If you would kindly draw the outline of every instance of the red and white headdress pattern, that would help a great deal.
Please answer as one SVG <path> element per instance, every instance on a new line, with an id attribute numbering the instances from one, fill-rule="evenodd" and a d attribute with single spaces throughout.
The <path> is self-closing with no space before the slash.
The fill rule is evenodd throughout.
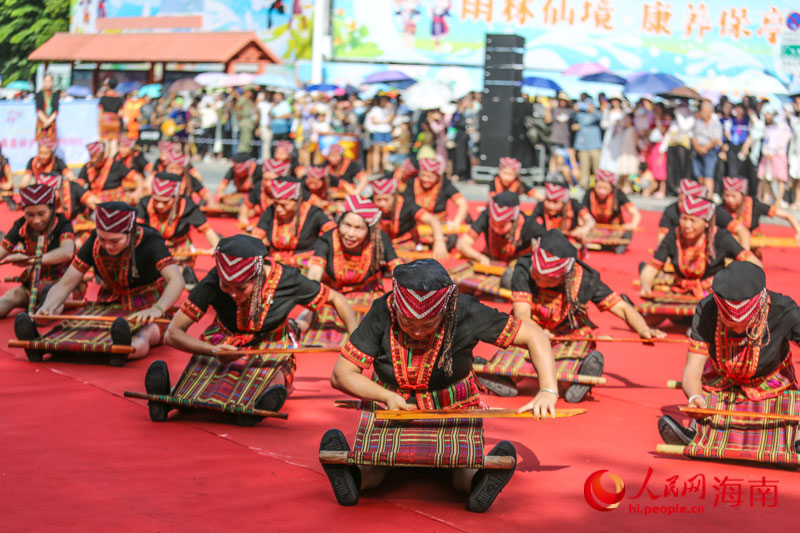
<path id="1" fill-rule="evenodd" d="M 153 196 L 165 198 L 177 197 L 179 194 L 181 182 L 180 180 L 168 180 L 155 176 L 152 185 L 152 192 Z"/>
<path id="2" fill-rule="evenodd" d="M 119 140 L 119 145 L 122 147 L 126 147 L 131 148 L 135 145 L 135 141 L 133 138 L 126 136 L 128 135 L 122 135 Z"/>
<path id="3" fill-rule="evenodd" d="M 56 189 L 60 188 L 62 181 L 62 175 L 58 173 L 42 173 L 37 175 L 36 178 L 38 184 L 45 185 Z"/>
<path id="4" fill-rule="evenodd" d="M 56 146 L 56 140 L 48 138 L 42 137 L 38 142 L 39 147 L 44 147 L 51 150 L 51 151 L 55 150 Z"/>
<path id="5" fill-rule="evenodd" d="M 679 190 L 680 194 L 685 195 L 692 196 L 707 197 L 708 191 L 706 187 L 698 182 L 690 179 L 681 179 L 679 186 Z"/>
<path id="6" fill-rule="evenodd" d="M 618 182 L 618 175 L 615 173 L 607 170 L 599 169 L 595 172 L 595 176 L 598 181 L 605 182 L 610 184 L 616 186 Z"/>
<path id="7" fill-rule="evenodd" d="M 499 160 L 499 168 L 507 168 L 512 170 L 516 172 L 519 172 L 521 168 L 521 162 L 515 158 L 509 157 L 501 157 Z"/>
<path id="8" fill-rule="evenodd" d="M 569 199 L 569 192 L 568 188 L 562 185 L 550 182 L 545 182 L 545 199 L 550 201 L 563 202 L 567 202 Z"/>
<path id="9" fill-rule="evenodd" d="M 269 159 L 263 162 L 263 171 L 273 173 L 279 176 L 283 176 L 287 175 L 290 169 L 291 165 L 290 161 L 279 160 L 275 159 Z"/>
<path id="10" fill-rule="evenodd" d="M 419 167 L 421 171 L 431 172 L 440 175 L 444 173 L 444 163 L 440 159 L 428 158 L 419 159 Z"/>
<path id="11" fill-rule="evenodd" d="M 382 213 L 378 207 L 368 199 L 357 195 L 348 195 L 345 199 L 344 208 L 344 212 L 347 213 L 351 212 L 360 215 L 366 222 L 369 227 L 373 226 L 381 220 Z"/>
<path id="12" fill-rule="evenodd" d="M 490 199 L 488 208 L 490 220 L 500 223 L 516 219 L 520 211 L 520 206 L 501 206 L 491 199 Z"/>
<path id="13" fill-rule="evenodd" d="M 119 210 L 112 208 L 106 207 L 101 204 L 96 207 L 95 215 L 96 227 L 99 230 L 114 233 L 126 233 L 131 231 L 135 223 L 136 213 L 134 210 L 128 211 Z"/>
<path id="14" fill-rule="evenodd" d="M 260 273 L 263 266 L 263 257 L 238 257 L 226 254 L 217 249 L 214 255 L 217 268 L 221 279 L 228 283 L 240 283 L 251 279 Z"/>
<path id="15" fill-rule="evenodd" d="M 186 167 L 188 163 L 188 156 L 185 154 L 174 150 L 170 150 L 166 158 L 166 165 L 176 165 L 182 167 Z"/>
<path id="16" fill-rule="evenodd" d="M 301 188 L 301 183 L 296 181 L 280 180 L 277 179 L 270 182 L 271 191 L 273 196 L 276 200 L 296 200 L 300 198 Z"/>
<path id="17" fill-rule="evenodd" d="M 174 147 L 175 143 L 171 141 L 158 141 L 157 146 L 158 150 L 161 152 L 172 152 Z"/>
<path id="18" fill-rule="evenodd" d="M 715 204 L 705 198 L 686 195 L 684 195 L 680 204 L 680 213 L 683 214 L 699 217 L 706 221 L 710 221 L 715 212 Z"/>
<path id="19" fill-rule="evenodd" d="M 292 154 L 294 147 L 293 143 L 290 141 L 278 141 L 280 142 L 276 143 L 275 148 L 282 149 L 286 150 L 289 154 Z"/>
<path id="20" fill-rule="evenodd" d="M 105 148 L 105 144 L 100 141 L 96 141 L 86 145 L 86 148 L 89 153 L 91 157 L 93 157 L 104 152 Z"/>
<path id="21" fill-rule="evenodd" d="M 748 193 L 748 180 L 744 178 L 734 177 L 723 177 L 723 188 L 724 192 L 737 192 L 741 193 L 745 195 Z"/>
<path id="22" fill-rule="evenodd" d="M 406 317 L 412 319 L 420 319 L 431 318 L 439 315 L 446 307 L 450 296 L 456 291 L 456 284 L 437 290 L 429 291 L 421 291 L 404 288 L 398 284 L 396 280 L 393 280 L 393 299 L 395 307 L 398 311 Z"/>
<path id="23" fill-rule="evenodd" d="M 344 147 L 338 144 L 335 144 L 329 147 L 329 155 L 343 155 L 344 153 Z"/>
<path id="24" fill-rule="evenodd" d="M 405 158 L 401 165 L 401 169 L 404 176 L 411 177 L 417 175 L 419 171 L 410 158 Z"/>
<path id="25" fill-rule="evenodd" d="M 767 297 L 767 290 L 763 289 L 760 293 L 749 299 L 736 301 L 723 299 L 714 292 L 714 298 L 717 304 L 718 310 L 725 322 L 740 324 L 749 324 L 752 319 L 757 315 L 762 304 Z"/>
<path id="26" fill-rule="evenodd" d="M 306 177 L 315 180 L 321 180 L 325 178 L 326 171 L 325 167 L 313 166 L 306 166 Z"/>
<path id="27" fill-rule="evenodd" d="M 243 175 L 248 173 L 249 171 L 251 161 L 249 160 L 239 162 L 234 162 L 233 167 L 233 172 L 237 175 Z"/>
<path id="28" fill-rule="evenodd" d="M 37 205 L 51 205 L 55 202 L 56 194 L 56 190 L 51 186 L 40 184 L 36 184 L 19 189 L 22 208 Z"/>
<path id="29" fill-rule="evenodd" d="M 374 180 L 370 182 L 370 185 L 374 194 L 394 194 L 397 190 L 398 186 L 396 180 L 392 178 L 380 178 Z"/>
<path id="30" fill-rule="evenodd" d="M 541 243 L 537 240 L 534 245 L 532 251 L 532 268 L 536 270 L 539 274 L 549 277 L 559 278 L 565 276 L 573 267 L 576 259 L 572 257 L 561 258 L 551 254 L 546 251 L 541 247 Z"/>

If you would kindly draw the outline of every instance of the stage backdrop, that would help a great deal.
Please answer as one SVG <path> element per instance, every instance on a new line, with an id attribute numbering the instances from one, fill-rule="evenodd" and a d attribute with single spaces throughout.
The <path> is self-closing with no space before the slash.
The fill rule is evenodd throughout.
<path id="1" fill-rule="evenodd" d="M 563 71 L 572 64 L 588 61 L 598 62 L 617 72 L 661 71 L 689 78 L 752 68 L 781 71 L 780 48 L 781 34 L 800 34 L 790 15 L 800 9 L 798 1 L 726 0 L 653 1 L 622 0 L 333 0 L 333 59 L 364 59 L 389 62 L 482 65 L 485 33 L 518 33 L 526 38 L 525 67 L 532 69 Z"/>
<path id="2" fill-rule="evenodd" d="M 98 136 L 97 122 L 98 118 L 97 100 L 86 100 L 77 102 L 60 102 L 57 120 L 58 142 L 57 154 L 68 164 L 81 164 L 88 161 L 88 154 L 85 147 L 87 143 L 97 140 Z M 35 139 L 35 107 L 33 102 L 2 101 L 0 105 L 0 141 L 3 153 L 9 160 L 13 171 L 22 171 L 31 157 L 37 153 L 37 145 Z"/>

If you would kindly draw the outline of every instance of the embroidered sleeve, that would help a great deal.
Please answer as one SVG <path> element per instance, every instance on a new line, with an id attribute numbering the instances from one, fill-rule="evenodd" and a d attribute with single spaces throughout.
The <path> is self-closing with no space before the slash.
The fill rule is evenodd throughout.
<path id="1" fill-rule="evenodd" d="M 472 228 L 470 228 L 467 233 L 467 235 L 475 241 L 479 238 L 479 234 Z"/>
<path id="2" fill-rule="evenodd" d="M 421 208 L 419 209 L 418 209 L 414 215 L 414 219 L 418 222 L 420 222 L 421 221 L 423 217 L 429 213 L 427 210 Z"/>
<path id="3" fill-rule="evenodd" d="M 526 291 L 512 291 L 512 302 L 516 302 L 532 304 L 532 294 Z"/>
<path id="4" fill-rule="evenodd" d="M 620 295 L 613 290 L 609 295 L 604 298 L 603 300 L 596 304 L 599 310 L 603 311 L 607 311 L 611 309 L 615 305 L 622 300 Z"/>
<path id="5" fill-rule="evenodd" d="M 454 202 L 456 202 L 464 199 L 463 193 L 459 192 L 454 193 L 449 199 L 453 201 Z"/>
<path id="6" fill-rule="evenodd" d="M 749 250 L 743 250 L 736 256 L 736 260 L 741 261 L 746 261 L 751 260 L 754 256 L 754 254 Z"/>
<path id="7" fill-rule="evenodd" d="M 387 268 L 390 273 L 392 273 L 396 266 L 397 266 L 403 263 L 403 261 L 399 258 L 395 258 L 387 263 Z"/>
<path id="8" fill-rule="evenodd" d="M 209 230 L 212 229 L 209 223 L 207 222 L 197 227 L 197 231 L 201 233 L 205 233 Z"/>
<path id="9" fill-rule="evenodd" d="M 669 228 L 665 227 L 661 226 L 663 227 L 659 227 L 658 231 L 658 235 L 659 237 L 663 237 L 669 232 Z"/>
<path id="10" fill-rule="evenodd" d="M 166 267 L 170 265 L 175 264 L 175 262 L 174 258 L 170 255 L 166 257 L 165 257 L 157 262 L 156 265 L 156 269 L 160 271 L 164 269 Z"/>
<path id="11" fill-rule="evenodd" d="M 730 232 L 734 234 L 736 230 L 740 223 L 737 219 L 733 219 L 727 226 L 726 229 Z"/>
<path id="12" fill-rule="evenodd" d="M 204 316 L 205 312 L 196 305 L 187 299 L 182 304 L 180 308 L 181 311 L 194 322 L 198 321 Z"/>
<path id="13" fill-rule="evenodd" d="M 73 232 L 69 231 L 62 233 L 59 237 L 59 244 L 63 243 L 66 240 L 75 240 L 75 236 Z"/>
<path id="14" fill-rule="evenodd" d="M 72 261 L 71 265 L 84 274 L 88 272 L 91 266 L 85 262 L 77 256 L 75 256 Z"/>
<path id="15" fill-rule="evenodd" d="M 323 224 L 320 230 L 320 234 L 326 233 L 326 232 L 337 228 L 337 223 L 331 220 L 329 220 Z"/>
<path id="16" fill-rule="evenodd" d="M 373 359 L 375 358 L 361 351 L 357 348 L 348 340 L 348 341 L 342 349 L 341 352 L 341 356 L 355 365 L 362 369 L 367 369 L 372 365 Z"/>
<path id="17" fill-rule="evenodd" d="M 325 266 L 326 268 L 327 262 L 326 258 L 313 255 L 309 260 L 309 266 L 318 266 L 323 268 L 324 270 Z"/>
<path id="18" fill-rule="evenodd" d="M 10 253 L 12 252 L 15 246 L 14 243 L 10 242 L 7 238 L 3 238 L 3 239 L 0 243 L 0 247 L 1 247 Z"/>
<path id="19" fill-rule="evenodd" d="M 659 270 L 659 271 L 663 269 L 665 262 L 654 258 L 651 258 L 648 262 L 648 264 Z"/>
<path id="20" fill-rule="evenodd" d="M 622 208 L 623 209 L 627 212 L 629 212 L 634 208 L 634 204 L 631 202 L 629 201 L 623 205 Z"/>
<path id="21" fill-rule="evenodd" d="M 330 287 L 324 284 L 320 283 L 320 289 L 318 293 L 306 306 L 309 310 L 315 311 L 322 306 L 328 301 L 331 291 Z"/>
<path id="22" fill-rule="evenodd" d="M 501 348 L 506 348 L 511 345 L 517 334 L 522 324 L 520 320 L 512 316 L 509 316 L 506 324 L 503 330 L 494 343 L 497 346 Z"/>
<path id="23" fill-rule="evenodd" d="M 776 205 L 772 205 L 771 207 L 770 205 L 768 212 L 767 211 L 767 216 L 771 217 L 775 217 L 777 215 L 775 215 L 777 208 L 777 206 Z"/>
<path id="24" fill-rule="evenodd" d="M 696 340 L 690 340 L 688 348 L 688 354 L 696 354 L 701 356 L 708 357 L 709 355 L 709 344 L 705 342 Z"/>
<path id="25" fill-rule="evenodd" d="M 266 232 L 261 228 L 257 227 L 256 226 L 251 233 L 252 236 L 260 240 L 264 240 L 266 237 Z"/>

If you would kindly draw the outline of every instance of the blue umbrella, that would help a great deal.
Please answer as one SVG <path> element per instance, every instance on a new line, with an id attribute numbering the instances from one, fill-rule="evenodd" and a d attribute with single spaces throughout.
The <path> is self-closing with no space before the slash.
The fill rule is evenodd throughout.
<path id="1" fill-rule="evenodd" d="M 14 81 L 7 85 L 7 89 L 17 90 L 24 91 L 33 91 L 33 86 L 30 82 L 23 80 Z"/>
<path id="2" fill-rule="evenodd" d="M 130 92 L 135 91 L 142 86 L 141 82 L 133 80 L 125 80 L 127 81 L 120 82 L 117 86 L 116 91 L 121 94 L 126 94 Z"/>
<path id="3" fill-rule="evenodd" d="M 650 74 L 652 73 L 644 73 L 632 76 L 625 85 L 624 92 L 631 93 L 643 93 L 658 94 L 667 93 L 675 88 L 685 86 L 685 83 L 676 77 L 668 74 L 660 73 Z"/>
<path id="4" fill-rule="evenodd" d="M 387 70 L 374 73 L 364 79 L 363 84 L 384 83 L 399 87 L 404 84 L 409 87 L 416 81 L 404 73 L 400 71 Z"/>
<path id="5" fill-rule="evenodd" d="M 335 91 L 339 87 L 332 84 L 327 84 L 321 83 L 323 84 L 315 84 L 307 85 L 305 90 L 310 91 L 326 92 Z"/>
<path id="6" fill-rule="evenodd" d="M 91 96 L 92 92 L 88 87 L 78 85 L 74 85 L 69 87 L 66 91 L 67 95 L 79 98 L 83 98 Z"/>
<path id="7" fill-rule="evenodd" d="M 146 96 L 150 96 L 152 98 L 160 98 L 162 93 L 162 85 L 157 83 L 143 86 L 138 89 L 138 95 L 142 97 Z"/>
<path id="8" fill-rule="evenodd" d="M 563 91 L 560 85 L 550 79 L 530 76 L 523 79 L 523 85 L 528 86 L 535 87 L 552 90 L 556 92 Z"/>
<path id="9" fill-rule="evenodd" d="M 584 76 L 579 79 L 580 81 L 602 83 L 607 83 L 623 85 L 626 83 L 626 79 L 620 76 L 610 73 L 602 72 L 598 73 Z"/>

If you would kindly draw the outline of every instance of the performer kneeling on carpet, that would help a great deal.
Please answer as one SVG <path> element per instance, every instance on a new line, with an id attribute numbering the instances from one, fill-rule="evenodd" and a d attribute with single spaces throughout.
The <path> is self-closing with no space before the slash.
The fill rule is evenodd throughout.
<path id="1" fill-rule="evenodd" d="M 484 210 L 472 225 L 469 232 L 460 236 L 456 248 L 464 257 L 488 266 L 492 260 L 508 262 L 522 255 L 528 251 L 532 239 L 540 237 L 545 233 L 545 229 L 531 217 L 526 216 L 520 211 L 518 193 L 507 191 L 495 195 L 488 201 L 488 209 Z M 482 234 L 486 239 L 485 253 L 478 252 L 474 247 L 475 243 Z"/>
<path id="2" fill-rule="evenodd" d="M 272 181 L 288 179 L 296 177 L 297 167 L 293 166 L 292 157 L 293 144 L 289 141 L 279 141 L 274 148 L 273 158 L 265 160 L 262 165 L 261 178 L 253 187 L 245 198 L 240 208 L 238 219 L 241 224 L 248 225 L 251 218 L 261 214 L 273 202 Z"/>
<path id="3" fill-rule="evenodd" d="M 182 276 L 163 240 L 156 230 L 136 224 L 135 208 L 121 202 L 106 202 L 98 205 L 96 211 L 96 228 L 80 249 L 64 276 L 50 289 L 44 302 L 38 311 L 40 315 L 59 314 L 68 296 L 83 280 L 84 275 L 93 267 L 101 286 L 97 299 L 100 304 L 120 304 L 122 309 L 133 312 L 128 317 L 128 321 L 137 324 L 148 324 L 131 336 L 130 330 L 117 332 L 112 326 L 111 334 L 115 344 L 129 344 L 135 350 L 128 358 L 140 358 L 146 356 L 151 346 L 159 344 L 162 339 L 162 330 L 151 321 L 166 316 L 166 311 L 176 302 L 184 288 Z M 24 341 L 39 337 L 28 315 L 21 314 L 29 324 L 17 336 Z"/>
<path id="4" fill-rule="evenodd" d="M 514 158 L 508 157 L 501 157 L 499 160 L 498 171 L 490 187 L 489 196 L 494 196 L 504 192 L 511 192 L 517 195 L 521 195 L 538 199 L 536 190 L 525 185 L 520 179 L 519 174 L 522 166 L 520 161 Z"/>
<path id="5" fill-rule="evenodd" d="M 233 183 L 236 190 L 236 194 L 246 195 L 262 180 L 262 168 L 258 163 L 249 153 L 239 152 L 232 157 L 233 164 L 224 177 L 217 188 L 216 193 L 217 199 L 221 201 L 229 184 Z"/>
<path id="6" fill-rule="evenodd" d="M 27 267 L 20 277 L 22 285 L 6 292 L 0 299 L 0 317 L 6 317 L 14 307 L 27 308 L 31 295 L 31 283 L 32 263 L 36 255 L 38 238 L 41 234 L 45 236 L 41 259 L 42 268 L 39 279 L 40 290 L 57 282 L 67 269 L 75 253 L 75 237 L 71 223 L 61 214 L 56 212 L 55 206 L 56 194 L 52 187 L 37 184 L 20 189 L 21 205 L 24 215 L 17 219 L 0 244 L 0 260 Z M 14 252 L 15 248 L 21 244 L 22 251 Z"/>
<path id="7" fill-rule="evenodd" d="M 678 200 L 665 208 L 659 223 L 659 231 L 657 245 L 661 242 L 670 230 L 678 227 L 681 215 L 680 206 L 685 196 L 692 196 L 704 198 L 708 198 L 708 191 L 705 186 L 691 179 L 681 179 L 679 186 Z M 714 220 L 717 227 L 729 231 L 746 250 L 750 250 L 750 233 L 748 228 L 735 219 L 721 206 L 716 206 Z"/>
<path id="8" fill-rule="evenodd" d="M 750 263 L 736 261 L 717 274 L 713 280 L 712 293 L 698 304 L 693 319 L 686 365 L 683 372 L 682 385 L 689 407 L 796 416 L 800 413 L 799 388 L 793 365 L 789 341 L 800 343 L 800 308 L 791 298 L 767 289 L 764 270 Z M 666 444 L 688 445 L 686 455 L 698 457 L 753 460 L 776 463 L 800 464 L 800 446 L 797 422 L 718 415 L 700 419 L 695 428 L 686 428 L 666 414 L 660 418 L 657 428 Z"/>
<path id="9" fill-rule="evenodd" d="M 275 200 L 262 214 L 252 235 L 267 243 L 274 259 L 284 261 L 311 256 L 316 242 L 321 234 L 337 226 L 320 208 L 302 200 L 302 183 L 296 178 L 282 180 L 274 180 L 270 186 Z"/>
<path id="10" fill-rule="evenodd" d="M 535 416 L 555 416 L 555 407 L 558 396 L 552 352 L 546 337 L 539 329 L 482 304 L 472 296 L 459 293 L 446 270 L 436 260 L 426 259 L 395 267 L 393 291 L 376 300 L 343 349 L 333 371 L 331 381 L 334 388 L 361 399 L 381 403 L 394 410 L 480 408 L 479 390 L 472 369 L 474 348 L 480 340 L 505 348 L 511 345 L 526 348 L 539 374 L 541 389 L 533 399 L 520 408 L 520 412 L 531 410 Z M 376 455 L 380 460 L 348 465 L 322 464 L 341 505 L 356 505 L 361 491 L 380 485 L 388 468 L 366 464 L 392 464 L 395 456 L 402 453 L 405 465 L 418 449 L 430 440 L 438 448 L 434 454 L 440 461 L 425 466 L 442 466 L 441 460 L 454 452 L 445 449 L 444 438 L 436 438 L 441 428 L 432 425 L 429 435 L 420 435 L 424 427 L 415 432 L 413 442 L 381 435 L 381 448 Z M 513 470 L 458 468 L 453 470 L 453 485 L 469 494 L 468 508 L 476 513 L 486 511 L 512 476 Z M 365 454 L 376 433 L 397 431 L 397 425 L 379 424 L 372 418 L 363 418 L 355 444 L 365 443 Z M 320 451 L 349 451 L 348 443 L 341 431 L 331 428 L 322 439 Z M 509 441 L 500 441 L 488 455 L 516 456 L 516 450 Z M 374 381 L 361 373 L 370 368 L 374 369 Z M 476 431 L 475 425 L 461 426 L 461 431 Z M 472 442 L 467 435 L 459 435 L 458 442 Z M 357 456 L 363 450 L 353 449 Z"/>
<path id="11" fill-rule="evenodd" d="M 173 147 L 173 151 L 168 153 L 164 172 L 178 175 L 182 177 L 180 195 L 193 198 L 197 195 L 197 203 L 203 202 L 210 207 L 216 207 L 216 203 L 212 195 L 204 185 L 200 173 L 191 164 L 187 155 L 177 150 L 177 147 Z"/>
<path id="12" fill-rule="evenodd" d="M 704 198 L 683 195 L 680 207 L 680 222 L 678 227 L 670 230 L 660 244 L 650 262 L 644 265 L 640 272 L 641 294 L 644 298 L 651 296 L 657 274 L 662 270 L 666 260 L 670 259 L 675 269 L 675 281 L 668 290 L 677 293 L 688 293 L 699 298 L 704 297 L 710 287 L 714 275 L 724 268 L 725 260 L 744 260 L 762 266 L 752 252 L 744 249 L 727 230 L 719 228 L 715 225 L 714 218 L 716 205 Z"/>
<path id="13" fill-rule="evenodd" d="M 74 175 L 62 159 L 55 155 L 56 141 L 47 138 L 43 138 L 39 141 L 37 154 L 29 160 L 19 185 L 22 188 L 32 183 L 40 174 L 54 172 L 59 174 L 70 180 L 74 179 Z"/>
<path id="14" fill-rule="evenodd" d="M 800 244 L 800 225 L 792 214 L 774 205 L 770 206 L 753 197 L 748 195 L 748 182 L 747 178 L 725 177 L 723 181 L 723 207 L 733 218 L 752 234 L 759 228 L 761 216 L 775 217 L 786 220 L 795 232 L 795 238 Z"/>
<path id="15" fill-rule="evenodd" d="M 193 354 L 214 357 L 226 362 L 241 356 L 226 356 L 226 352 L 248 348 L 269 347 L 273 344 L 285 346 L 296 343 L 296 339 L 291 331 L 289 314 L 298 304 L 314 310 L 328 303 L 334 307 L 349 331 L 353 331 L 357 324 L 351 308 L 342 295 L 326 286 L 303 276 L 299 269 L 269 260 L 267 247 L 258 239 L 243 234 L 221 239 L 215 253 L 216 265 L 189 294 L 167 329 L 166 342 L 177 349 Z M 291 388 L 296 364 L 293 356 L 288 356 L 287 363 L 255 405 L 259 409 L 277 411 L 283 404 Z M 147 394 L 167 395 L 170 391 L 170 383 L 166 365 L 163 361 L 155 361 L 148 370 L 145 380 Z M 198 339 L 188 334 L 188 329 L 202 318 L 211 306 L 216 314 L 213 324 Z M 169 406 L 151 403 L 151 418 L 156 408 L 156 419 L 166 419 Z M 276 358 L 287 358 L 276 353 Z"/>
<path id="16" fill-rule="evenodd" d="M 423 159 L 418 160 L 420 170 L 419 175 L 412 179 L 403 193 L 407 199 L 411 199 L 418 205 L 435 216 L 442 222 L 447 221 L 451 226 L 458 227 L 466 221 L 468 216 L 468 204 L 462 193 L 457 190 L 450 180 L 444 177 L 445 163 L 438 159 Z M 447 204 L 452 201 L 458 209 L 453 217 L 447 218 Z"/>
<path id="17" fill-rule="evenodd" d="M 219 241 L 219 237 L 209 224 L 206 216 L 190 198 L 179 194 L 181 181 L 181 176 L 168 173 L 158 173 L 154 178 L 152 184 L 152 195 L 143 198 L 136 207 L 138 222 L 156 229 L 165 241 L 168 249 L 177 256 L 177 262 L 182 268 L 184 281 L 188 285 L 194 285 L 198 282 L 193 268 L 196 259 L 192 256 L 179 256 L 180 252 L 191 252 L 193 248 L 190 238 L 190 229 L 193 227 L 205 236 L 210 246 L 215 249 Z"/>
<path id="18" fill-rule="evenodd" d="M 117 200 L 135 204 L 142 195 L 144 190 L 143 178 L 136 171 L 113 159 L 105 156 L 106 147 L 104 142 L 98 141 L 85 145 L 91 159 L 84 165 L 79 173 L 77 181 L 101 199 L 108 201 L 113 201 Z"/>
<path id="19" fill-rule="evenodd" d="M 667 335 L 662 331 L 649 328 L 644 319 L 628 301 L 610 288 L 602 281 L 599 272 L 577 258 L 577 249 L 557 230 L 549 230 L 542 238 L 534 242 L 531 255 L 522 256 L 517 262 L 512 278 L 513 315 L 524 322 L 540 326 L 548 337 L 560 336 L 591 337 L 596 326 L 589 317 L 587 306 L 591 301 L 600 311 L 608 311 L 622 320 L 643 339 L 662 338 Z M 584 355 L 577 367 L 577 373 L 582 375 L 601 376 L 604 365 L 603 355 L 596 350 Z M 571 384 L 565 395 L 568 402 L 580 402 L 589 390 L 589 385 Z M 492 382 L 502 380 L 502 376 L 493 376 L 483 382 L 493 391 Z"/>
<path id="20" fill-rule="evenodd" d="M 565 185 L 548 182 L 545 185 L 545 198 L 544 202 L 537 204 L 532 215 L 536 222 L 543 226 L 546 230 L 557 229 L 577 243 L 582 244 L 595 225 L 595 221 L 587 208 L 583 207 L 575 200 L 570 198 L 568 189 Z"/>
<path id="21" fill-rule="evenodd" d="M 76 181 L 64 179 L 62 174 L 53 172 L 51 173 L 42 173 L 37 178 L 37 184 L 51 186 L 55 191 L 55 206 L 57 211 L 65 216 L 68 220 L 73 221 L 81 214 L 87 214 L 87 210 L 93 211 L 99 202 L 99 198 L 77 183 Z"/>
<path id="22" fill-rule="evenodd" d="M 434 259 L 445 259 L 448 254 L 447 245 L 441 224 L 436 216 L 421 207 L 412 199 L 398 193 L 398 184 L 396 179 L 386 177 L 373 180 L 369 183 L 373 192 L 372 200 L 381 211 L 380 227 L 392 240 L 393 244 L 411 243 L 421 247 L 420 236 L 416 230 L 417 224 L 424 224 L 430 226 L 432 233 L 432 251 Z"/>
<path id="23" fill-rule="evenodd" d="M 335 144 L 330 147 L 325 168 L 326 174 L 331 180 L 336 180 L 343 189 L 349 194 L 361 195 L 368 182 L 366 174 L 359 164 L 344 155 L 344 147 L 338 144 Z"/>
<path id="24" fill-rule="evenodd" d="M 582 206 L 588 210 L 597 224 L 619 225 L 628 230 L 633 230 L 639 227 L 641 220 L 641 215 L 639 211 L 628 198 L 626 194 L 618 187 L 619 176 L 612 172 L 598 169 L 595 174 L 596 181 L 594 188 L 587 191 L 583 199 Z M 623 209 L 630 217 L 629 222 L 624 222 L 622 214 Z"/>

